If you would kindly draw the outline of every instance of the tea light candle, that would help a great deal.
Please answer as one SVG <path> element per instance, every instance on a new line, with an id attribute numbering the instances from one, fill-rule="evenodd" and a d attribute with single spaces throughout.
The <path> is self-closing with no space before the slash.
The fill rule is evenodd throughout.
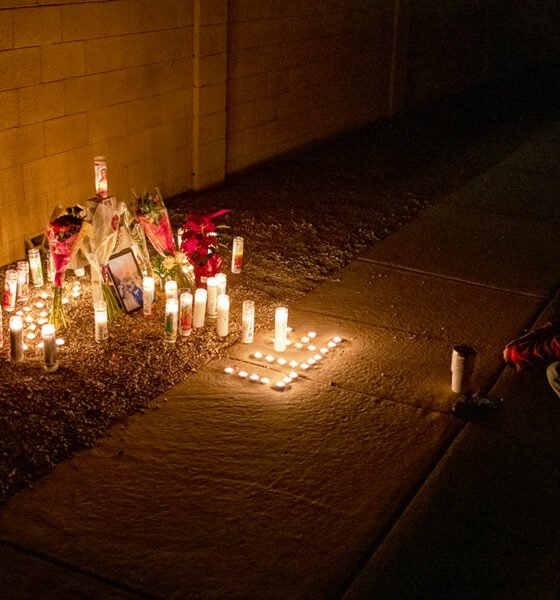
<path id="1" fill-rule="evenodd" d="M 290 376 L 286 376 L 281 380 L 285 382 L 283 383 L 290 384 L 292 382 L 292 378 Z"/>
<path id="2" fill-rule="evenodd" d="M 242 343 L 249 344 L 253 342 L 254 336 L 254 324 L 255 306 L 254 301 L 250 300 L 244 300 L 242 308 Z"/>
<path id="3" fill-rule="evenodd" d="M 24 358 L 23 329 L 23 321 L 21 317 L 17 315 L 12 315 L 9 320 L 10 338 L 10 359 L 14 362 L 22 362 Z"/>
<path id="4" fill-rule="evenodd" d="M 328 353 L 329 352 L 328 348 L 323 347 L 321 348 L 320 349 L 320 353 L 324 355 Z"/>
<path id="5" fill-rule="evenodd" d="M 277 360 L 277 364 L 281 365 L 279 366 L 283 366 L 288 363 L 287 362 L 286 359 L 282 358 L 280 358 Z"/>
<path id="6" fill-rule="evenodd" d="M 193 295 L 189 292 L 183 292 L 180 297 L 179 318 L 179 328 L 181 336 L 185 337 L 190 335 L 192 331 Z"/>
<path id="7" fill-rule="evenodd" d="M 154 278 L 150 276 L 143 276 L 143 314 L 145 318 L 151 318 L 152 314 L 152 306 L 154 298 L 155 289 L 155 285 Z"/>
<path id="8" fill-rule="evenodd" d="M 253 353 L 253 357 L 260 360 L 261 359 L 263 358 L 263 354 L 260 352 L 258 351 Z"/>
<path id="9" fill-rule="evenodd" d="M 72 297 L 76 298 L 80 296 L 81 294 L 79 290 L 74 290 L 72 293 Z"/>
<path id="10" fill-rule="evenodd" d="M 69 303 L 69 299 L 65 297 L 63 298 L 62 298 L 61 302 L 64 306 L 65 305 Z"/>
<path id="11" fill-rule="evenodd" d="M 311 331 L 307 333 L 307 338 L 308 336 L 311 340 L 312 339 L 316 338 L 317 334 L 316 332 L 312 331 Z"/>
<path id="12" fill-rule="evenodd" d="M 294 344 L 296 349 L 301 349 L 303 348 L 303 344 L 299 342 L 298 342 Z"/>
<path id="13" fill-rule="evenodd" d="M 274 356 L 270 355 L 267 355 L 265 358 L 265 360 L 269 363 L 275 362 L 273 361 L 275 360 Z"/>
<path id="14" fill-rule="evenodd" d="M 239 371 L 238 376 L 243 379 L 248 377 L 248 373 L 245 371 Z"/>
<path id="15" fill-rule="evenodd" d="M 217 314 L 217 307 L 218 289 L 216 279 L 215 277 L 209 277 L 207 280 L 207 292 L 206 313 L 209 318 L 216 318 Z"/>
<path id="16" fill-rule="evenodd" d="M 170 280 L 165 282 L 165 288 L 166 300 L 173 299 L 178 299 L 178 291 L 177 282 L 174 280 Z"/>
<path id="17" fill-rule="evenodd" d="M 310 366 L 312 366 L 316 364 L 316 361 L 312 358 L 311 358 L 307 360 L 307 364 Z"/>
<path id="18" fill-rule="evenodd" d="M 275 352 L 281 352 L 285 351 L 286 347 L 287 330 L 288 310 L 286 307 L 277 307 L 275 313 L 275 324 L 274 347 Z"/>
<path id="19" fill-rule="evenodd" d="M 289 366 L 292 368 L 296 368 L 300 365 L 299 364 L 297 361 L 293 360 L 289 362 Z"/>
<path id="20" fill-rule="evenodd" d="M 333 338 L 333 342 L 336 344 L 340 343 L 342 342 L 342 338 L 338 336 L 337 336 Z"/>
<path id="21" fill-rule="evenodd" d="M 195 292 L 194 300 L 193 319 L 193 328 L 200 328 L 204 327 L 205 322 L 205 318 L 207 295 L 207 290 L 203 288 L 198 288 Z"/>
<path id="22" fill-rule="evenodd" d="M 337 344 L 335 342 L 331 341 L 329 341 L 327 345 L 329 349 L 335 348 Z"/>
<path id="23" fill-rule="evenodd" d="M 44 280 L 41 259 L 40 253 L 37 248 L 29 249 L 28 255 L 31 277 L 32 284 L 36 287 L 42 287 L 44 284 Z"/>
<path id="24" fill-rule="evenodd" d="M 26 335 L 27 339 L 30 340 L 36 339 L 34 338 L 36 337 L 35 333 L 32 332 L 28 332 Z"/>
<path id="25" fill-rule="evenodd" d="M 280 380 L 274 385 L 274 389 L 277 391 L 285 391 L 286 387 L 286 383 L 284 381 Z"/>
<path id="26" fill-rule="evenodd" d="M 289 377 L 293 380 L 298 378 L 298 373 L 294 372 L 290 372 L 289 375 Z"/>
<path id="27" fill-rule="evenodd" d="M 48 298 L 48 296 L 47 292 L 43 292 L 40 294 L 40 298 L 42 298 L 44 300 Z M 37 308 L 41 308 L 41 307 L 37 305 L 36 304 Z"/>
<path id="28" fill-rule="evenodd" d="M 30 307 L 26 305 L 26 306 L 23 307 L 24 314 L 25 313 L 27 313 L 31 311 L 31 307 Z"/>
<path id="29" fill-rule="evenodd" d="M 35 303 L 35 307 L 39 309 L 41 309 L 45 306 L 43 302 L 39 301 Z"/>
<path id="30" fill-rule="evenodd" d="M 309 364 L 306 363 L 302 363 L 300 366 L 301 369 L 304 370 L 310 369 L 309 368 Z"/>
<path id="31" fill-rule="evenodd" d="M 75 269 L 74 270 L 75 276 L 79 278 L 84 277 L 85 275 L 85 268 L 83 267 Z"/>
<path id="32" fill-rule="evenodd" d="M 218 289 L 218 295 L 222 294 L 226 294 L 227 284 L 227 277 L 225 273 L 219 273 L 215 275 L 215 278 Z"/>
<path id="33" fill-rule="evenodd" d="M 263 384 L 268 384 L 270 383 L 270 379 L 267 377 L 261 377 L 260 379 L 260 383 Z"/>
<path id="34" fill-rule="evenodd" d="M 57 346 L 63 346 L 65 344 L 65 340 L 61 338 L 57 338 L 56 341 Z"/>
<path id="35" fill-rule="evenodd" d="M 259 382 L 260 378 L 257 374 L 251 374 L 249 378 L 250 380 L 251 381 L 257 383 Z"/>
<path id="36" fill-rule="evenodd" d="M 106 303 L 104 300 L 99 300 L 94 303 L 95 340 L 98 343 L 104 343 L 108 338 L 108 319 Z"/>
<path id="37" fill-rule="evenodd" d="M 227 336 L 229 331 L 229 308 L 230 306 L 229 297 L 227 294 L 223 294 L 218 297 L 217 308 L 217 313 L 216 332 L 218 336 L 223 337 Z"/>
<path id="38" fill-rule="evenodd" d="M 169 343 L 175 343 L 176 341 L 178 329 L 178 302 L 177 298 L 170 297 L 166 299 L 165 316 L 165 341 Z"/>
<path id="39" fill-rule="evenodd" d="M 316 346 L 310 344 L 310 345 L 307 346 L 307 350 L 311 351 L 312 352 L 316 350 Z"/>
<path id="40" fill-rule="evenodd" d="M 55 326 L 51 324 L 46 324 L 42 326 L 42 342 L 44 358 L 44 369 L 48 372 L 56 370 L 58 366 L 58 352 L 56 342 L 56 337 Z"/>
<path id="41" fill-rule="evenodd" d="M 301 339 L 301 342 L 304 344 L 308 344 L 310 340 L 311 339 L 307 336 L 303 336 Z"/>
<path id="42" fill-rule="evenodd" d="M 234 368 L 232 367 L 227 367 L 223 369 L 226 374 L 230 374 L 230 375 L 234 373 Z"/>

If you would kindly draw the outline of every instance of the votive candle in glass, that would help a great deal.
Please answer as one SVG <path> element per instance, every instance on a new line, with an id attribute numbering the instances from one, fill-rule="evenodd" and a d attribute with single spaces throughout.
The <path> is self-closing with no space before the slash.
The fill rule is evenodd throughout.
<path id="1" fill-rule="evenodd" d="M 10 359 L 14 362 L 22 362 L 24 358 L 23 329 L 23 322 L 22 317 L 16 315 L 11 316 L 9 321 L 10 337 Z"/>
<path id="2" fill-rule="evenodd" d="M 41 287 L 44 285 L 44 281 L 41 258 L 40 252 L 37 248 L 29 249 L 28 256 L 30 268 L 31 280 L 34 287 Z"/>
<path id="3" fill-rule="evenodd" d="M 254 322 L 255 308 L 254 301 L 250 300 L 244 300 L 242 307 L 242 343 L 249 344 L 253 342 L 254 336 Z"/>
<path id="4" fill-rule="evenodd" d="M 242 237 L 238 236 L 233 239 L 232 253 L 231 272 L 235 274 L 240 274 L 242 269 L 244 242 Z"/>
<path id="5" fill-rule="evenodd" d="M 5 278 L 3 301 L 3 306 L 5 311 L 10 312 L 14 311 L 16 302 L 17 290 L 17 285 L 18 275 L 16 270 L 11 269 L 6 271 Z"/>
<path id="6" fill-rule="evenodd" d="M 225 273 L 219 273 L 214 276 L 216 277 L 215 278 L 217 283 L 218 291 L 218 295 L 222 294 L 226 294 L 227 286 L 227 277 Z"/>
<path id="7" fill-rule="evenodd" d="M 29 298 L 29 264 L 27 260 L 22 261 L 17 261 L 17 301 L 27 301 Z"/>
<path id="8" fill-rule="evenodd" d="M 275 352 L 282 352 L 286 350 L 287 331 L 288 309 L 285 307 L 277 307 L 275 313 L 275 324 L 274 347 Z"/>
<path id="9" fill-rule="evenodd" d="M 229 332 L 229 309 L 230 305 L 229 296 L 226 294 L 222 294 L 218 296 L 217 307 L 217 311 L 216 332 L 218 336 L 223 337 L 227 336 Z"/>
<path id="10" fill-rule="evenodd" d="M 143 276 L 143 313 L 144 317 L 149 318 L 152 316 L 152 306 L 154 298 L 155 289 L 155 285 L 154 278 L 150 276 Z"/>
<path id="11" fill-rule="evenodd" d="M 52 323 L 43 325 L 41 330 L 42 334 L 43 349 L 44 357 L 44 369 L 48 372 L 55 371 L 58 367 L 58 354 L 56 340 L 56 334 L 55 327 Z"/>
<path id="12" fill-rule="evenodd" d="M 165 282 L 165 288 L 166 300 L 173 298 L 177 300 L 178 298 L 178 289 L 177 282 L 174 280 L 169 280 Z"/>
<path id="13" fill-rule="evenodd" d="M 204 327 L 205 322 L 205 318 L 207 295 L 207 290 L 203 288 L 199 288 L 195 290 L 194 302 L 193 317 L 193 328 L 200 328 Z"/>
<path id="14" fill-rule="evenodd" d="M 95 185 L 96 195 L 100 198 L 108 198 L 108 193 L 107 168 L 106 160 L 104 156 L 96 156 L 94 159 Z"/>
<path id="15" fill-rule="evenodd" d="M 217 282 L 215 277 L 209 277 L 207 280 L 207 294 L 206 313 L 209 318 L 216 318 L 217 312 L 217 305 L 218 291 Z"/>
<path id="16" fill-rule="evenodd" d="M 181 336 L 189 336 L 192 331 L 193 296 L 190 292 L 183 292 L 180 297 L 180 304 L 179 329 Z"/>
<path id="17" fill-rule="evenodd" d="M 108 319 L 106 302 L 103 300 L 99 300 L 94 303 L 95 336 L 95 341 L 98 343 L 104 343 L 108 338 Z"/>
<path id="18" fill-rule="evenodd" d="M 175 343 L 177 338 L 178 328 L 178 298 L 168 297 L 166 301 L 165 314 L 165 341 L 171 343 Z"/>

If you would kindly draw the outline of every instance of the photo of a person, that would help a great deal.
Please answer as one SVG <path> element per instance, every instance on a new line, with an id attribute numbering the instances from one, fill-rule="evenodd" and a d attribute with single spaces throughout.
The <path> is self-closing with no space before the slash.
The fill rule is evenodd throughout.
<path id="1" fill-rule="evenodd" d="M 143 303 L 142 275 L 133 253 L 129 248 L 112 256 L 108 263 L 108 268 L 119 298 L 123 306 L 127 313 L 141 308 Z"/>

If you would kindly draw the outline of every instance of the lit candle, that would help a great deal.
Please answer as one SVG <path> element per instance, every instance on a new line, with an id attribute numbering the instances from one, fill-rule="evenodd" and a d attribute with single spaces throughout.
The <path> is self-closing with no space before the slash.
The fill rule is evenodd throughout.
<path id="1" fill-rule="evenodd" d="M 45 299 L 49 298 L 47 292 L 41 292 L 40 297 L 40 298 Z M 36 308 L 42 308 L 42 306 L 35 305 L 38 307 Z"/>
<path id="2" fill-rule="evenodd" d="M 274 347 L 275 352 L 283 352 L 286 348 L 287 329 L 288 309 L 285 307 L 277 307 L 275 313 L 275 324 Z"/>
<path id="3" fill-rule="evenodd" d="M 23 261 L 17 261 L 17 301 L 24 301 L 28 300 L 29 296 L 29 264 L 27 260 Z"/>
<path id="4" fill-rule="evenodd" d="M 207 290 L 203 288 L 198 288 L 195 292 L 194 300 L 193 319 L 193 328 L 200 328 L 204 327 L 205 321 L 205 316 L 207 296 Z"/>
<path id="5" fill-rule="evenodd" d="M 336 347 L 337 344 L 335 342 L 331 341 L 329 341 L 327 345 L 328 347 L 328 348 L 332 349 L 332 348 Z"/>
<path id="6" fill-rule="evenodd" d="M 307 360 L 307 364 L 310 366 L 312 366 L 316 364 L 316 363 L 315 359 L 311 358 Z"/>
<path id="7" fill-rule="evenodd" d="M 145 318 L 151 318 L 152 314 L 152 306 L 154 298 L 155 286 L 154 278 L 149 276 L 143 276 L 143 314 Z"/>
<path id="8" fill-rule="evenodd" d="M 257 351 L 258 352 L 254 352 L 253 357 L 257 359 L 261 359 L 263 358 L 263 354 L 261 352 Z"/>
<path id="9" fill-rule="evenodd" d="M 285 391 L 286 387 L 286 383 L 283 381 L 281 380 L 275 383 L 274 389 L 277 391 Z"/>
<path id="10" fill-rule="evenodd" d="M 178 289 L 177 282 L 174 280 L 169 280 L 165 282 L 165 288 L 166 300 L 173 299 L 178 299 Z"/>
<path id="11" fill-rule="evenodd" d="M 300 365 L 299 364 L 297 361 L 293 360 L 289 362 L 289 366 L 292 368 L 296 368 Z"/>
<path id="12" fill-rule="evenodd" d="M 165 312 L 165 341 L 171 343 L 175 343 L 176 341 L 178 329 L 178 299 L 169 296 L 166 301 Z"/>
<path id="13" fill-rule="evenodd" d="M 108 338 L 108 319 L 106 303 L 104 300 L 99 300 L 94 303 L 95 340 L 98 343 L 104 343 Z"/>
<path id="14" fill-rule="evenodd" d="M 209 318 L 216 318 L 217 314 L 217 305 L 218 291 L 217 282 L 215 277 L 209 277 L 207 280 L 207 292 L 206 313 Z"/>
<path id="15" fill-rule="evenodd" d="M 238 376 L 241 378 L 246 378 L 248 377 L 248 373 L 245 371 L 239 371 Z"/>
<path id="16" fill-rule="evenodd" d="M 250 300 L 246 300 L 243 302 L 242 313 L 242 343 L 249 344 L 253 342 L 254 336 L 254 320 L 255 308 L 254 301 Z"/>
<path id="17" fill-rule="evenodd" d="M 242 237 L 237 236 L 233 240 L 232 255 L 231 272 L 235 274 L 239 274 L 241 273 L 243 258 L 243 253 L 244 241 Z"/>
<path id="18" fill-rule="evenodd" d="M 96 156 L 94 159 L 95 185 L 96 195 L 100 198 L 108 198 L 108 193 L 107 168 L 106 160 L 104 156 Z"/>
<path id="19" fill-rule="evenodd" d="M 61 302 L 64 306 L 65 305 L 69 303 L 69 299 L 65 297 L 63 298 L 62 298 Z"/>
<path id="20" fill-rule="evenodd" d="M 286 359 L 285 359 L 281 357 L 281 358 L 278 359 L 277 362 L 280 366 L 283 366 L 287 364 L 287 363 Z"/>
<path id="21" fill-rule="evenodd" d="M 322 347 L 320 350 L 321 354 L 325 355 L 326 354 L 329 352 L 328 348 Z"/>
<path id="22" fill-rule="evenodd" d="M 72 293 L 72 297 L 77 298 L 81 295 L 79 290 L 74 289 Z"/>
<path id="23" fill-rule="evenodd" d="M 314 339 L 317 335 L 316 332 L 312 331 L 311 331 L 307 333 L 307 335 L 310 339 Z"/>
<path id="24" fill-rule="evenodd" d="M 300 366 L 300 367 L 302 370 L 306 370 L 309 369 L 309 365 L 306 363 L 302 363 Z"/>
<path id="25" fill-rule="evenodd" d="M 289 376 L 293 381 L 293 379 L 297 379 L 298 377 L 298 373 L 296 372 L 291 372 L 290 371 Z"/>
<path id="26" fill-rule="evenodd" d="M 43 307 L 45 306 L 43 302 L 39 301 L 37 303 L 36 301 L 35 307 L 39 309 L 45 308 Z"/>
<path id="27" fill-rule="evenodd" d="M 226 367 L 224 370 L 225 373 L 228 374 L 233 374 L 234 372 L 234 368 L 232 367 Z"/>
<path id="28" fill-rule="evenodd" d="M 22 362 L 24 358 L 23 329 L 23 321 L 21 317 L 16 315 L 11 316 L 9 321 L 10 337 L 10 357 L 13 362 Z"/>
<path id="29" fill-rule="evenodd" d="M 292 378 L 289 376 L 285 376 L 282 381 L 284 381 L 284 383 L 289 384 L 292 382 Z"/>
<path id="30" fill-rule="evenodd" d="M 316 350 L 316 346 L 312 345 L 308 345 L 307 348 L 308 350 L 312 352 Z"/>
<path id="31" fill-rule="evenodd" d="M 270 355 L 267 355 L 265 358 L 266 361 L 270 363 L 274 362 L 275 360 L 274 356 Z"/>
<path id="32" fill-rule="evenodd" d="M 223 294 L 218 297 L 217 307 L 217 311 L 216 332 L 218 336 L 223 337 L 227 336 L 229 331 L 229 308 L 230 306 L 229 297 L 227 294 Z"/>
<path id="33" fill-rule="evenodd" d="M 267 377 L 261 377 L 260 379 L 260 383 L 263 384 L 268 384 L 270 383 L 270 379 Z"/>
<path id="34" fill-rule="evenodd" d="M 58 352 L 56 342 L 56 337 L 55 326 L 51 324 L 46 324 L 42 326 L 42 341 L 44 356 L 44 369 L 48 372 L 56 370 L 58 366 Z"/>
<path id="35" fill-rule="evenodd" d="M 249 376 L 250 381 L 257 383 L 259 382 L 260 378 L 257 374 L 253 374 Z"/>
<path id="36" fill-rule="evenodd" d="M 85 275 L 85 268 L 83 267 L 78 268 L 74 269 L 75 276 L 78 278 L 84 277 Z"/>
<path id="37" fill-rule="evenodd" d="M 215 277 L 218 289 L 218 295 L 222 294 L 226 294 L 227 284 L 227 277 L 225 273 L 219 273 L 215 275 Z"/>
<path id="38" fill-rule="evenodd" d="M 29 249 L 28 256 L 31 276 L 31 280 L 35 288 L 36 287 L 40 287 L 44 285 L 44 280 L 41 259 L 40 253 L 37 248 Z"/>
<path id="39" fill-rule="evenodd" d="M 309 343 L 310 339 L 308 336 L 304 336 L 301 338 L 301 342 L 304 344 L 305 344 Z"/>
<path id="40" fill-rule="evenodd" d="M 189 291 L 182 293 L 180 297 L 179 318 L 179 328 L 181 336 L 185 337 L 190 335 L 192 331 L 193 296 Z"/>

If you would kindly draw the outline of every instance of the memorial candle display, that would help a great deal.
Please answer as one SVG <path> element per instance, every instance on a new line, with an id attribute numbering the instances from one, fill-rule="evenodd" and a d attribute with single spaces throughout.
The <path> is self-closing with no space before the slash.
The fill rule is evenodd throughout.
<path id="1" fill-rule="evenodd" d="M 243 238 L 238 236 L 233 239 L 232 255 L 231 272 L 235 274 L 240 274 L 242 269 L 243 255 L 244 242 Z"/>
<path id="2" fill-rule="evenodd" d="M 96 195 L 100 198 L 108 198 L 108 193 L 107 170 L 106 160 L 104 156 L 98 156 L 94 158 L 95 185 Z"/>
<path id="3" fill-rule="evenodd" d="M 179 322 L 179 329 L 181 336 L 189 336 L 192 331 L 193 295 L 189 292 L 183 292 L 180 297 Z"/>
<path id="4" fill-rule="evenodd" d="M 17 280 L 18 276 L 16 270 L 11 269 L 6 271 L 5 278 L 3 301 L 3 306 L 5 311 L 10 312 L 14 311 L 16 302 L 17 288 Z"/>
<path id="5" fill-rule="evenodd" d="M 23 331 L 23 322 L 22 317 L 16 315 L 11 316 L 9 321 L 10 337 L 10 359 L 14 362 L 22 362 L 24 358 Z"/>
<path id="6" fill-rule="evenodd" d="M 35 248 L 29 250 L 28 255 L 30 268 L 31 280 L 34 287 L 41 287 L 44 285 L 44 281 L 40 251 Z"/>
<path id="7" fill-rule="evenodd" d="M 285 307 L 277 307 L 275 313 L 275 324 L 274 347 L 275 352 L 282 352 L 286 350 L 287 331 L 288 309 Z"/>
<path id="8" fill-rule="evenodd" d="M 104 343 L 108 338 L 108 319 L 106 302 L 103 300 L 99 300 L 94 303 L 95 338 L 96 343 Z"/>
<path id="9" fill-rule="evenodd" d="M 17 301 L 25 301 L 29 299 L 29 265 L 28 261 L 17 261 Z"/>
<path id="10" fill-rule="evenodd" d="M 242 310 L 242 343 L 249 344 L 253 342 L 254 336 L 254 322 L 255 308 L 254 301 L 250 300 L 243 301 Z"/>
<path id="11" fill-rule="evenodd" d="M 58 366 L 57 348 L 55 326 L 51 324 L 44 324 L 42 327 L 42 338 L 44 357 L 44 369 L 48 372 L 56 370 Z"/>
<path id="12" fill-rule="evenodd" d="M 207 280 L 207 292 L 206 313 L 209 318 L 216 318 L 217 312 L 217 307 L 218 291 L 217 282 L 215 277 L 209 277 Z"/>
<path id="13" fill-rule="evenodd" d="M 155 289 L 155 285 L 154 278 L 146 275 L 143 279 L 143 313 L 144 317 L 149 318 L 152 316 L 152 307 L 154 296 Z"/>
<path id="14" fill-rule="evenodd" d="M 165 316 L 165 341 L 171 343 L 175 343 L 176 341 L 178 329 L 178 299 L 171 297 L 166 299 Z"/>
<path id="15" fill-rule="evenodd" d="M 223 294 L 218 297 L 217 307 L 217 311 L 216 332 L 218 336 L 223 337 L 227 336 L 229 331 L 229 306 L 230 308 L 229 295 Z"/>
<path id="16" fill-rule="evenodd" d="M 205 318 L 207 295 L 207 290 L 202 288 L 198 288 L 195 292 L 194 302 L 193 317 L 193 328 L 200 328 L 204 327 L 205 322 Z"/>
<path id="17" fill-rule="evenodd" d="M 166 300 L 172 299 L 173 298 L 177 300 L 178 298 L 178 289 L 177 282 L 173 280 L 170 280 L 165 282 L 165 288 Z"/>
<path id="18" fill-rule="evenodd" d="M 218 289 L 218 295 L 222 294 L 226 294 L 227 286 L 227 277 L 225 273 L 219 273 L 215 275 L 215 277 Z"/>

